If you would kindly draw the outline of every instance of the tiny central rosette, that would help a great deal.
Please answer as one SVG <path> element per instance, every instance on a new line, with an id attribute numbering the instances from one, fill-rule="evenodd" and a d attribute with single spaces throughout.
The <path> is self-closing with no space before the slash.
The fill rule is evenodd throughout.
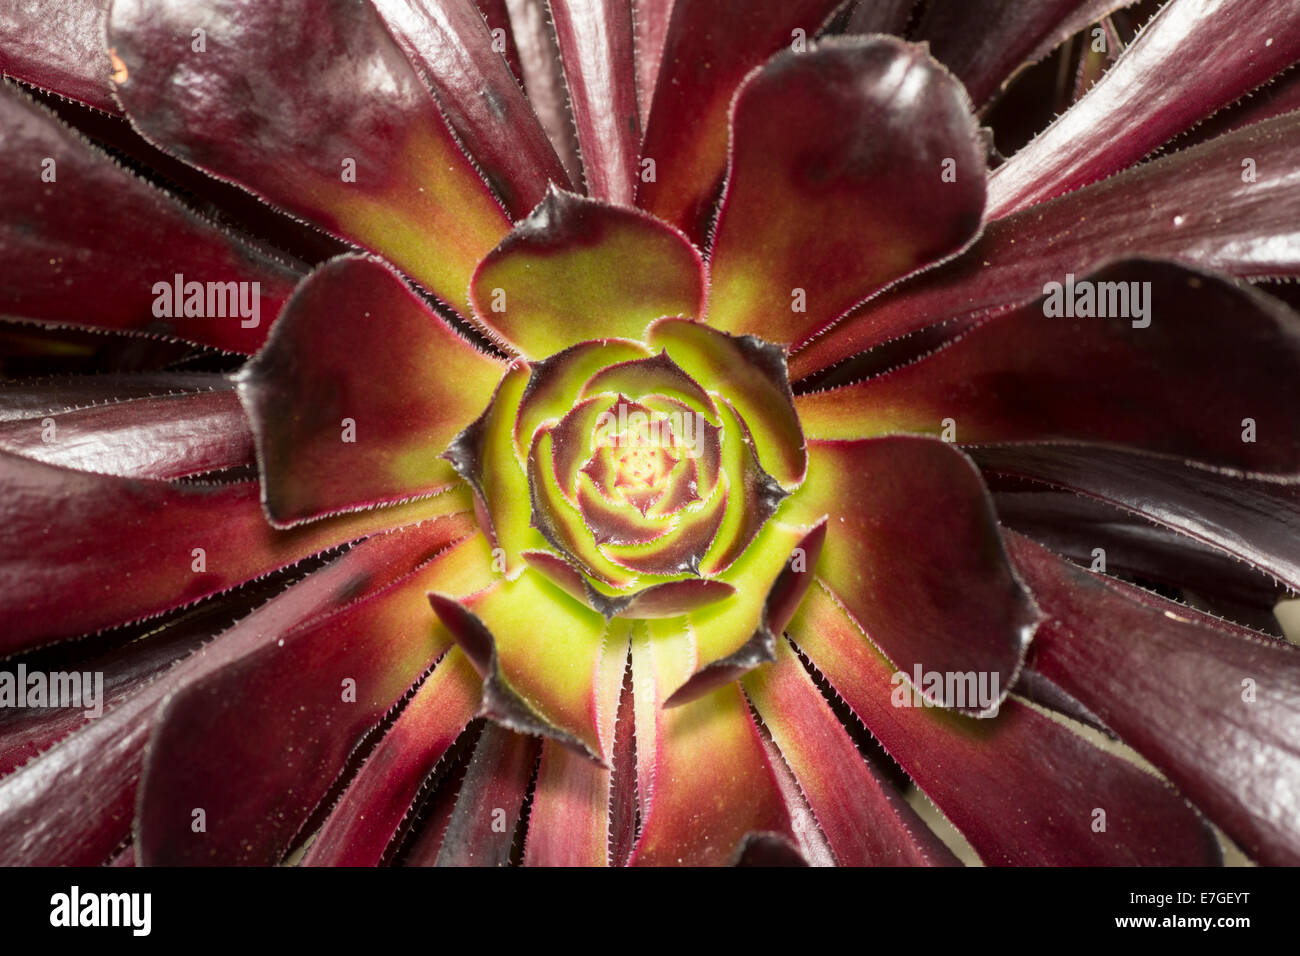
<path id="1" fill-rule="evenodd" d="M 624 394 L 602 393 L 606 377 L 645 377 L 642 387 L 667 386 L 671 380 L 687 383 L 689 379 L 665 354 L 613 366 L 588 382 L 583 391 L 598 390 L 595 396 L 585 398 L 552 428 L 542 430 L 535 441 L 538 467 L 529 469 L 531 483 L 554 482 L 563 501 L 543 489 L 533 488 L 539 528 L 556 547 L 562 531 L 553 530 L 555 523 L 563 521 L 566 502 L 581 516 L 600 555 L 624 571 L 656 575 L 697 574 L 724 516 L 729 495 L 728 481 L 720 467 L 723 430 L 718 407 L 702 389 L 689 402 L 661 393 L 644 394 L 634 401 Z M 772 498 L 779 501 L 780 488 L 772 487 Z M 542 465 L 544 456 L 550 459 L 549 473 Z"/>
<path id="2" fill-rule="evenodd" d="M 565 591 L 609 617 L 669 617 L 730 597 L 737 588 L 720 577 L 734 566 L 805 474 L 806 453 L 787 379 L 784 350 L 749 336 L 734 337 L 685 319 L 663 319 L 651 325 L 644 341 L 605 339 L 580 343 L 537 363 L 516 362 L 500 384 L 488 410 L 456 439 L 446 456 L 475 489 L 481 519 L 508 578 L 531 566 Z"/>
<path id="3" fill-rule="evenodd" d="M 651 397 L 643 404 L 621 397 L 597 416 L 591 432 L 590 410 L 606 405 L 602 398 L 588 399 L 561 421 L 554 431 L 566 442 L 595 449 L 576 475 L 556 473 L 562 479 L 574 478 L 573 483 L 563 485 L 567 496 L 576 503 L 591 526 L 603 521 L 610 508 L 634 507 L 643 519 L 660 519 L 661 525 L 688 505 L 700 500 L 696 459 L 704 444 L 711 461 L 706 467 L 716 474 L 719 449 L 719 425 L 706 419 L 704 414 L 672 399 Z M 706 428 L 712 430 L 706 445 L 701 437 Z M 646 538 L 634 535 L 627 542 Z"/>

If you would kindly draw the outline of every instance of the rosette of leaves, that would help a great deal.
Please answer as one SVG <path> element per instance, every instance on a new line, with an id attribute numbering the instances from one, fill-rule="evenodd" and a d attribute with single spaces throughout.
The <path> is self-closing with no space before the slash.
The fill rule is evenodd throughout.
<path id="1" fill-rule="evenodd" d="M 1300 660 L 1271 617 L 1277 597 L 1300 585 L 1300 327 L 1283 283 L 1300 272 L 1299 10 L 1288 0 L 1173 0 L 1158 11 L 1102 0 L 870 2 L 823 0 L 117 0 L 33 1 L 0 12 L 0 151 L 0 509 L 0 656 L 30 673 L 103 673 L 103 716 L 41 705 L 0 711 L 0 860 L 12 863 L 600 864 L 953 864 L 959 859 L 916 810 L 930 800 L 984 863 L 1200 864 L 1220 862 L 1222 838 L 1265 864 L 1300 861 Z M 1150 315 L 1046 315 L 1042 294 L 1064 281 L 1145 291 Z M 989 677 L 995 698 L 973 703 L 924 673 Z M 1069 108 L 1005 159 L 988 138 Z M 1029 108 L 1041 70 L 1011 77 L 1044 55 L 1069 82 Z"/>

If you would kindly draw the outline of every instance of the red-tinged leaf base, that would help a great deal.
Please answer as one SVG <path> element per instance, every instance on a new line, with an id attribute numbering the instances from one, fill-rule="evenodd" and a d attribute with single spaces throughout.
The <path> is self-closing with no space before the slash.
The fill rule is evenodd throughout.
<path id="1" fill-rule="evenodd" d="M 427 611 L 426 592 L 437 585 L 459 594 L 485 586 L 483 538 L 465 538 L 386 587 L 370 592 L 336 613 L 286 633 L 222 669 L 194 681 L 168 699 L 151 737 L 141 786 L 138 843 L 142 861 L 151 864 L 274 864 L 285 854 L 309 814 L 343 768 L 351 751 L 451 644 L 451 637 Z M 387 757 L 382 749 L 374 766 L 345 800 L 364 800 L 370 796 L 370 778 Z M 378 843 L 386 821 L 376 818 L 366 838 Z M 206 829 L 194 828 L 194 809 L 203 809 Z M 422 699 L 410 719 L 419 722 L 427 705 Z M 246 788 L 248 780 L 261 781 L 255 789 Z M 363 844 L 354 845 L 357 854 L 368 852 Z M 331 852 L 332 836 L 321 852 Z"/>
<path id="2" fill-rule="evenodd" d="M 457 482 L 453 468 L 440 457 L 454 438 L 481 411 L 505 371 L 505 365 L 473 347 L 418 299 L 395 272 L 377 260 L 347 255 L 330 261 L 304 280 L 276 322 L 267 344 L 238 375 L 239 391 L 255 430 L 267 514 L 281 527 L 332 514 L 437 493 Z"/>
<path id="3" fill-rule="evenodd" d="M 514 580 L 499 579 L 484 589 L 461 600 L 439 591 L 428 595 L 436 613 L 484 678 L 482 713 L 519 732 L 551 736 L 599 761 L 605 759 L 613 739 L 603 734 L 598 724 L 597 681 L 602 653 L 611 627 L 599 614 L 579 604 L 536 572 L 526 571 Z"/>
<path id="4" fill-rule="evenodd" d="M 679 707 L 663 708 L 667 693 L 689 675 L 691 652 L 687 636 L 671 638 L 643 632 L 633 636 L 632 653 L 636 708 L 638 789 L 642 826 L 631 860 L 632 865 L 721 865 L 729 862 L 737 846 L 751 831 L 769 831 L 792 836 L 789 815 L 741 690 L 733 684 Z M 708 777 L 708 787 L 683 786 L 683 782 Z"/>
<path id="5" fill-rule="evenodd" d="M 741 85 L 732 110 L 731 163 L 713 240 L 708 319 L 719 328 L 756 335 L 795 347 L 888 283 L 958 251 L 977 234 L 984 203 L 985 155 L 964 89 L 921 47 L 878 36 L 824 41 L 805 52 L 782 51 Z"/>
<path id="6" fill-rule="evenodd" d="M 289 634 L 378 592 L 465 533 L 452 523 L 434 523 L 368 539 L 351 549 L 346 555 L 286 590 L 176 666 L 56 745 L 47 753 L 0 780 L 0 862 L 6 865 L 99 865 L 131 834 L 144 749 L 164 701 L 174 692 L 272 646 Z M 187 807 L 175 813 L 192 821 Z M 242 781 L 226 777 L 238 789 Z M 178 765 L 190 766 L 189 756 Z"/>
<path id="7" fill-rule="evenodd" d="M 853 442 L 815 442 L 810 445 L 809 479 L 792 504 L 795 514 L 809 516 L 829 515 L 826 541 L 816 573 L 835 591 L 844 609 L 903 672 L 983 673 L 998 686 L 988 699 L 956 701 L 923 689 L 929 699 L 974 712 L 994 708 L 1013 684 L 1040 614 L 1013 572 L 1002 547 L 992 503 L 975 467 L 965 456 L 940 440 L 900 436 Z"/>
<path id="8" fill-rule="evenodd" d="M 550 739 L 544 742 L 534 795 L 524 859 L 525 865 L 572 866 L 609 866 L 612 849 L 610 821 L 613 771 Z M 622 622 L 607 634 L 601 653 L 595 689 L 595 706 L 602 739 L 608 742 L 612 764 L 619 702 L 629 651 L 633 622 Z"/>

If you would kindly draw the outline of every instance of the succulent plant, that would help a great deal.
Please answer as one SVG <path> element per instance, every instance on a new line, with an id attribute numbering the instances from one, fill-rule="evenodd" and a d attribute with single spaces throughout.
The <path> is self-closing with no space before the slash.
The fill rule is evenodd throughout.
<path id="1" fill-rule="evenodd" d="M 1226 845 L 1259 863 L 1300 863 L 1300 659 L 1273 610 L 1300 582 L 1300 325 L 1286 281 L 1300 274 L 1300 7 L 1292 0 L 1040 0 L 111 0 L 21 0 L 0 17 L 0 256 L 0 862 L 36 864 L 959 864 L 1219 864 Z"/>

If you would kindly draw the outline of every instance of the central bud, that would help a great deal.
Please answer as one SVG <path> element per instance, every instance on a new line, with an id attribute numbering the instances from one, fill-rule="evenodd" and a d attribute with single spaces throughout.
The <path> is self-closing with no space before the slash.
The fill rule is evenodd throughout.
<path id="1" fill-rule="evenodd" d="M 605 339 L 579 343 L 537 363 L 516 362 L 501 382 L 487 412 L 456 439 L 446 456 L 475 489 L 480 516 L 508 578 L 532 568 L 574 597 L 609 617 L 670 617 L 728 598 L 737 587 L 726 579 L 783 501 L 804 479 L 806 453 L 786 375 L 784 350 L 751 337 L 734 337 L 685 319 L 662 319 L 651 325 L 644 340 Z"/>
<path id="2" fill-rule="evenodd" d="M 579 472 L 579 483 L 586 475 L 608 502 L 635 506 L 644 517 L 653 510 L 658 515 L 674 513 L 698 498 L 695 436 L 706 427 L 713 427 L 698 413 L 679 403 L 664 402 L 658 409 L 620 397 L 619 401 L 597 418 L 591 443 L 595 450 Z M 574 416 L 572 412 L 559 424 L 563 429 Z M 663 404 L 675 405 L 665 412 Z"/>
<path id="3" fill-rule="evenodd" d="M 533 483 L 554 481 L 563 501 L 554 503 L 544 489 L 534 489 L 535 525 L 555 547 L 565 550 L 563 502 L 570 504 L 582 519 L 599 554 L 622 571 L 650 575 L 697 574 L 725 514 L 730 480 L 721 465 L 724 432 L 715 400 L 702 388 L 692 396 L 694 405 L 665 393 L 691 394 L 690 378 L 666 353 L 615 364 L 586 382 L 583 391 L 604 389 L 614 378 L 648 391 L 631 400 L 622 390 L 588 396 L 550 428 L 544 426 L 534 435 L 534 447 L 542 435 L 550 435 L 551 469 L 529 473 Z M 618 585 L 579 553 L 568 552 L 582 570 L 609 585 Z M 773 503 L 779 501 L 782 491 L 775 484 L 771 489 Z M 731 439 L 741 438 L 738 427 Z"/>

